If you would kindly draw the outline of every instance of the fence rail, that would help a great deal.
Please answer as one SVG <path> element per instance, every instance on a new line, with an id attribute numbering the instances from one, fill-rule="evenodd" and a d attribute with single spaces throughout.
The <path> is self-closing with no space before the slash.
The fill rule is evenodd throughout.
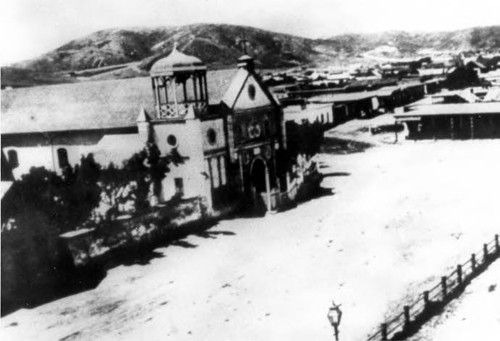
<path id="1" fill-rule="evenodd" d="M 416 331 L 426 321 L 433 316 L 451 300 L 459 295 L 469 283 L 474 278 L 484 271 L 490 264 L 500 256 L 499 234 L 496 234 L 494 238 L 489 242 L 484 244 L 480 251 L 472 254 L 468 260 L 458 266 L 447 275 L 441 277 L 439 282 L 431 288 L 418 295 L 416 299 L 409 304 L 403 307 L 403 312 L 384 321 L 376 331 L 367 337 L 367 341 L 377 341 L 402 340 Z"/>

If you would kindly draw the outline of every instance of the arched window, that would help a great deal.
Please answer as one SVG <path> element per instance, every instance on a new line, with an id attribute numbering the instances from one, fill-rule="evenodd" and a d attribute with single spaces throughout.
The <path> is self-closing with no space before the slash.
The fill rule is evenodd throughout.
<path id="1" fill-rule="evenodd" d="M 13 150 L 9 150 L 7 154 L 8 154 L 8 160 L 11 167 L 12 168 L 14 168 L 18 166 L 19 164 L 18 160 L 18 156 L 17 151 Z"/>
<path id="2" fill-rule="evenodd" d="M 226 185 L 227 181 L 226 168 L 225 156 L 221 156 L 219 161 L 221 174 L 220 173 L 221 185 Z"/>
<path id="3" fill-rule="evenodd" d="M 218 164 L 218 158 L 211 158 L 210 161 L 211 173 L 213 181 L 213 186 L 214 188 L 218 188 L 220 185 L 219 162 Z"/>
<path id="4" fill-rule="evenodd" d="M 68 156 L 67 150 L 64 148 L 58 148 L 57 151 L 58 163 L 60 168 L 63 168 L 69 165 Z"/>
<path id="5" fill-rule="evenodd" d="M 211 145 L 215 145 L 217 141 L 217 135 L 216 131 L 212 128 L 209 128 L 207 131 L 207 139 L 209 144 Z"/>
<path id="6" fill-rule="evenodd" d="M 255 99 L 256 93 L 256 89 L 254 85 L 252 84 L 251 83 L 248 87 L 248 94 L 250 99 L 253 100 Z"/>

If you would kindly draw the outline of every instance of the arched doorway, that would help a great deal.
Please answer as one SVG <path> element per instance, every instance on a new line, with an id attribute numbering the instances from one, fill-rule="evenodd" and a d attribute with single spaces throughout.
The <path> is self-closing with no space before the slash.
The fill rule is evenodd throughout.
<path id="1" fill-rule="evenodd" d="M 256 158 L 252 163 L 251 168 L 251 182 L 253 187 L 255 187 L 256 191 L 259 193 L 266 192 L 266 177 L 267 167 L 265 163 L 265 161 L 260 158 Z"/>
<path id="2" fill-rule="evenodd" d="M 251 185 L 253 190 L 254 196 L 254 200 L 257 199 L 256 203 L 257 202 L 262 202 L 264 199 L 264 204 L 269 212 L 271 208 L 270 183 L 269 172 L 266 162 L 262 157 L 256 157 L 252 162 L 250 170 L 250 175 Z M 265 199 L 259 194 L 265 193 Z"/>

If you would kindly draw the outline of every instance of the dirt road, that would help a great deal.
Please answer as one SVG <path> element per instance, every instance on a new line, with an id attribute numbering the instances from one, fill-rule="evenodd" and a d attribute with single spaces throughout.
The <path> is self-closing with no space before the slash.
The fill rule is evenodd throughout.
<path id="1" fill-rule="evenodd" d="M 342 304 L 343 320 L 340 326 L 340 340 L 363 340 L 402 299 L 417 294 L 499 232 L 500 166 L 500 140 L 468 141 L 406 142 L 401 144 L 374 147 L 363 152 L 345 155 L 320 155 L 321 169 L 327 176 L 322 185 L 332 189 L 332 194 L 306 202 L 291 210 L 261 218 L 246 218 L 222 221 L 204 234 L 192 235 L 177 243 L 156 249 L 146 263 L 117 267 L 110 270 L 97 288 L 55 301 L 30 310 L 21 310 L 2 318 L 2 340 L 267 340 L 333 340 L 333 332 L 325 316 L 332 299 Z"/>

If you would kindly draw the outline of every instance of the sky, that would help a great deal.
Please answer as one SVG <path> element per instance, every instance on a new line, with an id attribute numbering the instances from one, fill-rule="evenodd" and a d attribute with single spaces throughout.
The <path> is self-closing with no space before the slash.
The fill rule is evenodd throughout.
<path id="1" fill-rule="evenodd" d="M 10 63 L 32 58 L 56 48 L 73 39 L 79 38 L 101 29 L 121 27 L 181 25 L 195 23 L 222 23 L 252 26 L 270 30 L 314 38 L 331 36 L 344 33 L 357 33 L 380 32 L 390 30 L 421 31 L 443 31 L 467 28 L 477 26 L 500 25 L 500 0 L 412 0 L 240 0 L 0 0 L 0 65 L 6 65 Z"/>

